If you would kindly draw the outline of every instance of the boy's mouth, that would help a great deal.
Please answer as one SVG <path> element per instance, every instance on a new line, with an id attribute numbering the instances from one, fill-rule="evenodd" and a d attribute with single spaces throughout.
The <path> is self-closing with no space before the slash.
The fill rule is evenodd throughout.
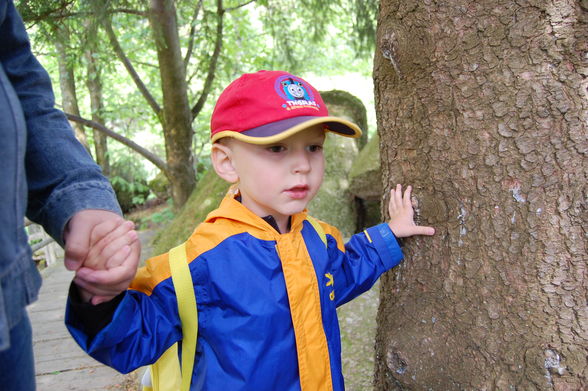
<path id="1" fill-rule="evenodd" d="M 309 191 L 309 186 L 307 185 L 299 185 L 285 190 L 286 193 L 290 198 L 295 199 L 304 199 L 307 195 Z"/>

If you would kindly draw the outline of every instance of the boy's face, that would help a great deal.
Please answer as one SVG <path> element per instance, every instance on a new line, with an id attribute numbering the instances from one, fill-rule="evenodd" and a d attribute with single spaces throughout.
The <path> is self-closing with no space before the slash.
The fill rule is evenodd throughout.
<path id="1" fill-rule="evenodd" d="M 325 132 L 320 124 L 297 133 L 292 136 L 274 144 L 262 145 L 249 144 L 239 140 L 233 139 L 226 140 L 225 144 L 230 150 L 230 158 L 237 177 L 243 204 L 258 216 L 263 217 L 271 214 L 282 228 L 286 224 L 290 215 L 303 211 L 317 193 L 322 183 L 324 172 L 324 164 L 323 145 L 325 138 Z"/>

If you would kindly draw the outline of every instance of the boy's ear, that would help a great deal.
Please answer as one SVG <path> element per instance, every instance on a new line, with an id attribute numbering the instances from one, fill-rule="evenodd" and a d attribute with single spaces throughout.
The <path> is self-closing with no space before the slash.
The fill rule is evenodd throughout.
<path id="1" fill-rule="evenodd" d="M 229 147 L 218 142 L 217 142 L 212 145 L 211 156 L 211 161 L 217 175 L 226 181 L 230 183 L 234 183 L 238 182 L 239 178 L 235 169 L 233 165 L 231 153 L 231 149 Z"/>

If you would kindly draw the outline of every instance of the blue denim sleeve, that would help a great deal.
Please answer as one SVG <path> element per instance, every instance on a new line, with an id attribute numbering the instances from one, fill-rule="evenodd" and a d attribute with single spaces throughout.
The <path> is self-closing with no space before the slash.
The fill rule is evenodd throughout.
<path id="1" fill-rule="evenodd" d="M 2 26 L 2 43 L 0 47 L 0 59 L 5 72 L 17 95 L 24 114 L 27 130 L 27 144 L 25 161 L 28 190 L 28 200 L 27 215 L 30 219 L 43 225 L 49 234 L 63 245 L 62 234 L 67 221 L 77 212 L 86 209 L 102 209 L 121 213 L 114 193 L 109 183 L 84 147 L 78 142 L 64 114 L 54 107 L 55 101 L 50 79 L 47 73 L 32 53 L 29 40 L 23 22 L 12 1 L 8 1 L 5 20 Z"/>

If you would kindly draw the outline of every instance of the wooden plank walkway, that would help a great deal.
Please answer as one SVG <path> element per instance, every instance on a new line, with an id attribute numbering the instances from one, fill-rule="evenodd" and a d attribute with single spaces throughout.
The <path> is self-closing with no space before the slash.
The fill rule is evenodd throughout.
<path id="1" fill-rule="evenodd" d="M 68 288 L 73 276 L 72 272 L 66 270 L 61 261 L 43 271 L 43 284 L 38 301 L 29 306 L 29 313 L 33 329 L 33 345 L 35 357 L 37 391 L 74 390 L 78 391 L 103 390 L 127 390 L 126 386 L 134 381 L 132 377 L 122 375 L 94 360 L 79 348 L 70 335 L 64 324 L 65 305 Z"/>
<path id="2" fill-rule="evenodd" d="M 33 345 L 35 357 L 35 364 L 37 391 L 59 391 L 63 390 L 82 391 L 93 391 L 116 390 L 137 391 L 138 377 L 137 373 L 123 375 L 108 367 L 96 361 L 82 351 L 72 338 L 66 328 L 64 322 L 66 298 L 70 283 L 73 277 L 73 273 L 65 269 L 61 258 L 53 265 L 42 271 L 43 283 L 39 296 L 39 300 L 28 307 L 33 330 Z M 147 245 L 151 232 L 139 232 L 140 240 Z M 142 259 L 148 256 L 148 246 L 145 244 Z"/>

